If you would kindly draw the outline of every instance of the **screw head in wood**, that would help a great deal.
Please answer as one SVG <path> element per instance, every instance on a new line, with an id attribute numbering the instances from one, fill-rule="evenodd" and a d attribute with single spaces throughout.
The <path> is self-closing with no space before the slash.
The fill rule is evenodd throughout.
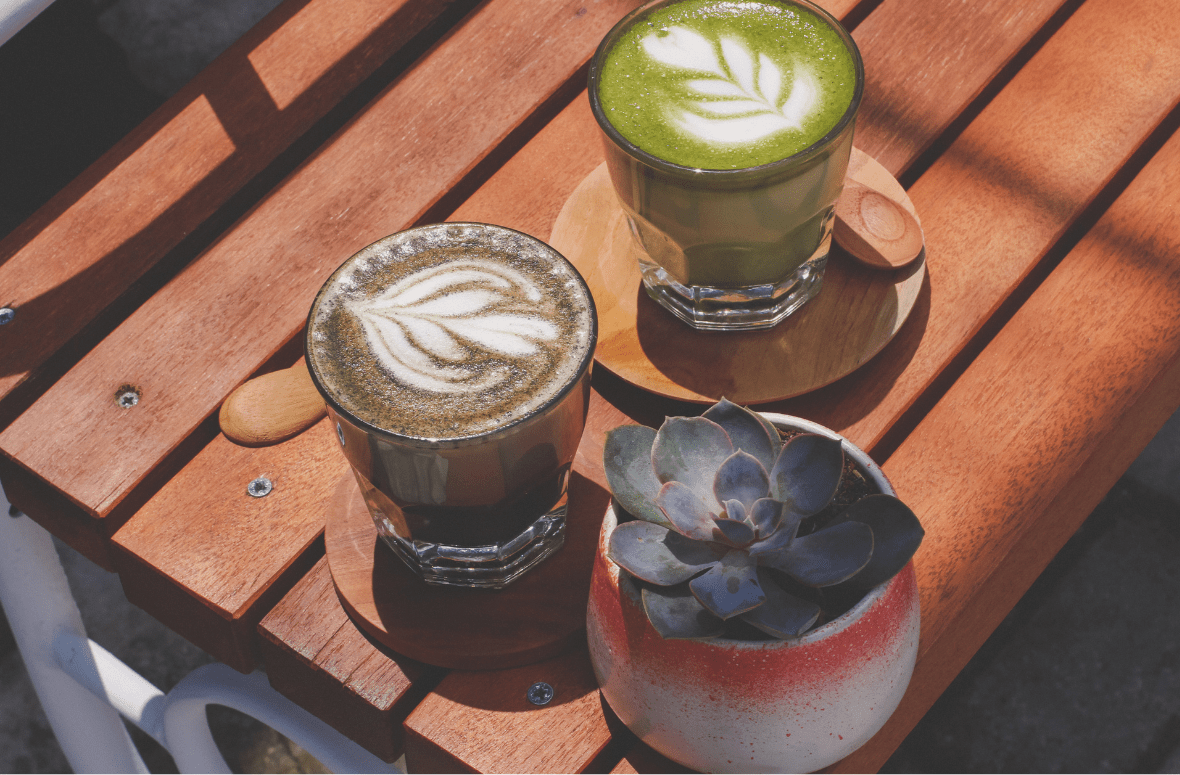
<path id="1" fill-rule="evenodd" d="M 547 705 L 553 698 L 555 693 L 553 687 L 549 684 L 545 682 L 536 682 L 530 686 L 527 692 L 527 699 L 533 704 L 539 706 Z"/>
<path id="2" fill-rule="evenodd" d="M 5 325 L 11 322 L 15 316 L 15 310 L 8 307 L 0 308 L 0 325 Z"/>
<path id="3" fill-rule="evenodd" d="M 129 409 L 137 405 L 141 396 L 141 391 L 137 388 L 129 384 L 125 384 L 116 391 L 115 397 L 115 401 L 117 405 L 124 409 Z"/>
<path id="4" fill-rule="evenodd" d="M 247 487 L 247 493 L 251 496 L 257 498 L 266 497 L 273 489 L 273 484 L 266 476 L 261 476 L 251 481 Z"/>

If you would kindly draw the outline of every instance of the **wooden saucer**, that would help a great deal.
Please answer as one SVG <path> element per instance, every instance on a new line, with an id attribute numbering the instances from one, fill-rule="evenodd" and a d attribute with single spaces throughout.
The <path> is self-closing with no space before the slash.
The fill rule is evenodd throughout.
<path id="1" fill-rule="evenodd" d="M 426 585 L 380 539 L 351 471 L 338 484 L 326 515 L 325 544 L 329 567 L 341 603 L 354 622 L 373 639 L 404 655 L 428 664 L 457 669 L 500 669 L 540 662 L 583 642 L 586 611 L 592 565 L 602 519 L 610 494 L 577 473 L 571 474 L 565 546 L 504 590 L 478 590 Z"/>
<path id="2" fill-rule="evenodd" d="M 565 203 L 548 242 L 574 264 L 585 277 L 596 303 L 600 320 L 596 361 L 628 382 L 660 395 L 691 402 L 712 403 L 723 396 L 740 404 L 760 403 L 792 397 L 826 385 L 862 366 L 891 340 L 912 310 L 925 276 L 925 256 L 900 271 L 876 270 L 864 267 L 833 245 L 820 294 L 773 329 L 751 332 L 705 332 L 692 329 L 650 299 L 643 288 L 637 261 L 638 248 L 615 195 L 604 163 L 583 180 Z M 902 187 L 874 160 L 855 148 L 848 175 L 902 202 L 912 214 L 915 209 Z"/>

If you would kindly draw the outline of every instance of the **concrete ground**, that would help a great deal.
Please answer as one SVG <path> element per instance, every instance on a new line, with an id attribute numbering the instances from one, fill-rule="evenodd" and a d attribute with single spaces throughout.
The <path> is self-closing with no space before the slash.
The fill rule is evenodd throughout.
<path id="1" fill-rule="evenodd" d="M 1174 614 L 1180 580 L 1180 416 L 1174 416 L 885 767 L 891 772 L 1180 772 L 1180 618 Z M 0 50 L 0 236 L 9 232 L 278 2 L 274 0 L 59 0 Z M 125 601 L 117 578 L 100 570 L 64 546 L 58 546 L 91 636 L 165 691 L 210 657 Z M 29 684 L 6 623 L 0 617 L 0 772 L 63 772 L 68 768 Z M 306 753 L 268 728 L 229 710 L 210 711 L 216 738 L 237 772 L 299 772 L 319 769 Z M 135 735 L 153 772 L 176 771 L 169 755 L 144 736 Z"/>

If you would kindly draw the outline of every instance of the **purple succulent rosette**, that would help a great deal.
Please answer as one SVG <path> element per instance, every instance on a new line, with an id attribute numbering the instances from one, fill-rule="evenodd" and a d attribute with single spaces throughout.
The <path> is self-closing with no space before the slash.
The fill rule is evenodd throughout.
<path id="1" fill-rule="evenodd" d="M 613 497 L 635 520 L 619 524 L 609 538 L 608 556 L 641 582 L 643 606 L 653 626 L 664 638 L 710 638 L 722 634 L 726 620 L 736 617 L 770 635 L 781 639 L 799 637 L 815 624 L 821 613 L 820 605 L 791 593 L 768 569 L 784 574 L 800 586 L 818 588 L 839 585 L 866 590 L 892 577 L 910 560 L 925 534 L 915 514 L 896 498 L 886 495 L 865 496 L 819 529 L 801 535 L 803 521 L 826 508 L 839 488 L 845 458 L 839 441 L 806 432 L 783 442 L 776 428 L 758 414 L 723 399 L 699 417 L 669 417 L 658 431 L 644 426 L 621 426 L 607 433 L 603 463 Z"/>

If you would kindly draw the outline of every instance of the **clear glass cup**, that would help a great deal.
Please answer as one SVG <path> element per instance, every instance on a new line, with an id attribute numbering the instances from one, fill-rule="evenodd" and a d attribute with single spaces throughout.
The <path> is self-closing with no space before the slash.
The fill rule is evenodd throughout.
<path id="1" fill-rule="evenodd" d="M 628 13 L 604 38 L 592 59 L 589 72 L 589 96 L 592 112 L 601 130 L 610 179 L 644 255 L 639 261 L 646 292 L 658 303 L 694 328 L 709 330 L 745 330 L 771 328 L 819 293 L 830 247 L 836 201 L 842 190 L 864 85 L 863 63 L 854 41 L 833 16 L 806 0 L 780 0 L 783 4 L 803 7 L 835 30 L 854 60 L 856 83 L 850 106 L 829 132 L 806 149 L 785 158 L 757 166 L 735 169 L 695 169 L 666 161 L 633 145 L 607 120 L 599 94 L 600 75 L 608 53 L 624 32 L 657 9 L 683 0 L 657 0 Z"/>
<path id="2" fill-rule="evenodd" d="M 349 462 L 381 538 L 412 571 L 431 584 L 484 588 L 502 588 L 557 551 L 564 543 L 568 479 L 586 419 L 590 392 L 590 368 L 597 336 L 597 319 L 590 293 L 578 272 L 551 247 L 525 234 L 498 226 L 453 223 L 419 227 L 385 238 L 355 254 L 336 271 L 317 296 L 310 313 L 306 343 L 309 371 L 325 401 L 344 456 Z M 373 373 L 333 384 L 320 372 L 315 351 L 324 341 L 316 332 L 326 330 L 316 312 L 338 276 L 359 264 L 378 265 L 389 253 L 429 235 L 453 234 L 453 244 L 476 247 L 493 238 L 500 249 L 531 252 L 566 266 L 568 281 L 577 285 L 588 306 L 585 331 L 581 331 L 565 379 L 542 403 L 506 422 L 476 432 L 441 438 L 400 433 L 358 416 L 340 394 L 341 389 L 366 390 Z"/>

